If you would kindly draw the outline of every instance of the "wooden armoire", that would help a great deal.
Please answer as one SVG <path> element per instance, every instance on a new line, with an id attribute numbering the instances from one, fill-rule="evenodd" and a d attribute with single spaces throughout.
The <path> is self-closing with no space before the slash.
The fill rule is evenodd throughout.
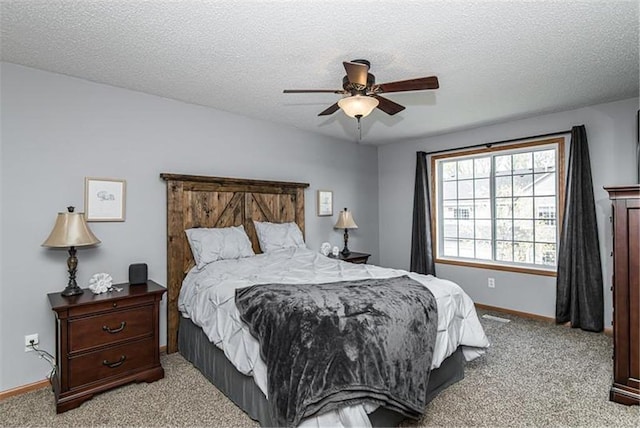
<path id="1" fill-rule="evenodd" d="M 613 295 L 614 373 L 613 382 L 610 392 L 610 400 L 625 404 L 639 404 L 640 400 L 640 213 L 640 185 L 605 187 L 612 202 L 613 264 L 613 272 L 612 285 Z"/>

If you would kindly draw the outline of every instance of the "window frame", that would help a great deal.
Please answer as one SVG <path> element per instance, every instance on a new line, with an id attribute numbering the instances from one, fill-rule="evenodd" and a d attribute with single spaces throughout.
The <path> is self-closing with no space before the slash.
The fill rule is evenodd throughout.
<path id="1" fill-rule="evenodd" d="M 494 155 L 500 152 L 521 150 L 534 147 L 548 145 L 556 145 L 557 149 L 556 169 L 557 203 L 557 224 L 556 255 L 559 248 L 559 241 L 562 230 L 565 201 L 565 159 L 566 155 L 565 136 L 538 140 L 526 140 L 507 145 L 493 146 L 489 145 L 485 148 L 462 150 L 431 156 L 430 168 L 431 184 L 431 225 L 433 252 L 435 256 L 435 263 L 463 266 L 548 276 L 557 276 L 557 267 L 549 267 L 537 266 L 529 264 L 525 265 L 491 260 L 455 258 L 448 258 L 440 255 L 440 231 L 438 226 L 441 216 L 438 200 L 439 196 L 439 188 L 437 162 L 447 158 L 457 158 L 488 154 Z M 490 200 L 494 206 L 496 196 L 492 192 Z M 492 207 L 491 222 L 495 222 L 494 208 Z M 495 187 L 492 181 L 489 186 Z M 495 238 L 491 240 L 495 243 Z"/>

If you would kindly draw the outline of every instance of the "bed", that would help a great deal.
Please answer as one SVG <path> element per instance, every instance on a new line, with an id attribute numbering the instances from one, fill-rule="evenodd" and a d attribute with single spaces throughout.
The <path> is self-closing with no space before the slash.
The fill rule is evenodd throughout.
<path id="1" fill-rule="evenodd" d="M 262 255 L 254 222 L 295 223 L 304 235 L 304 190 L 309 184 L 299 183 L 170 174 L 160 174 L 167 184 L 167 251 L 168 281 L 167 353 L 178 351 L 191 362 L 215 385 L 251 417 L 263 426 L 275 426 L 266 396 L 266 367 L 259 354 L 258 342 L 240 320 L 231 295 L 236 288 L 278 277 L 278 270 L 269 270 L 270 266 L 282 266 L 303 275 L 294 281 L 315 280 L 320 281 L 354 279 L 362 276 L 379 278 L 407 275 L 431 289 L 438 301 L 438 332 L 427 392 L 427 402 L 445 388 L 461 379 L 464 374 L 464 361 L 478 356 L 489 346 L 470 299 L 457 285 L 431 277 L 368 265 L 354 265 L 326 258 L 303 247 Z M 218 277 L 223 270 L 227 285 L 209 287 L 216 292 L 203 299 L 217 303 L 207 310 L 213 313 L 217 323 L 203 322 L 202 315 L 190 313 L 188 306 L 203 306 L 187 296 L 189 287 L 199 289 L 205 284 L 213 284 L 206 268 L 196 269 L 185 230 L 199 228 L 221 228 L 243 225 L 256 256 L 239 261 L 221 261 L 213 270 Z M 304 419 L 299 426 L 388 426 L 398 424 L 405 416 L 383 406 L 363 401 Z M 317 273 L 306 278 L 304 271 Z M 233 267 L 237 263 L 243 263 L 240 270 Z M 337 276 L 327 272 L 342 272 Z M 233 332 L 226 336 L 221 331 Z"/>

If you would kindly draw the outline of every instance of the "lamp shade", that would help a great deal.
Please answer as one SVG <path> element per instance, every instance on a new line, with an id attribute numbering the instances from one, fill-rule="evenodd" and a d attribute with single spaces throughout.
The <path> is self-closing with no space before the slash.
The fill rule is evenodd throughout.
<path id="1" fill-rule="evenodd" d="M 357 95 L 341 98 L 338 102 L 339 107 L 349 116 L 354 118 L 365 117 L 371 113 L 378 105 L 379 101 L 375 98 L 367 96 Z"/>
<path id="2" fill-rule="evenodd" d="M 58 213 L 54 227 L 49 236 L 41 246 L 48 247 L 76 247 L 93 245 L 101 242 L 90 230 L 85 220 L 84 214 L 73 212 L 73 207 L 69 207 L 69 212 Z"/>
<path id="3" fill-rule="evenodd" d="M 334 228 L 339 229 L 357 229 L 358 227 L 353 218 L 352 213 L 345 208 L 344 211 L 339 212 L 339 216 Z"/>

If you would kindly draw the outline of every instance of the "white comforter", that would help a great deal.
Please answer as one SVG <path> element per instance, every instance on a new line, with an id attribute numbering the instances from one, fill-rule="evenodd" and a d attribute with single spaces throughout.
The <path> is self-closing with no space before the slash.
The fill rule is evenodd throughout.
<path id="1" fill-rule="evenodd" d="M 241 321 L 234 299 L 236 289 L 262 283 L 313 283 L 374 278 L 386 278 L 407 275 L 429 288 L 437 300 L 438 314 L 438 330 L 434 352 L 432 368 L 436 368 L 461 345 L 466 359 L 470 360 L 482 354 L 489 343 L 478 319 L 472 300 L 457 284 L 438 278 L 365 264 L 352 264 L 328 258 L 306 248 L 292 248 L 235 260 L 222 260 L 209 264 L 200 270 L 193 268 L 185 278 L 179 298 L 179 308 L 183 315 L 202 328 L 210 340 L 223 351 L 227 357 L 241 373 L 252 376 L 260 389 L 267 397 L 267 375 L 266 366 L 260 355 L 258 340 L 251 335 L 246 325 Z M 301 426 L 370 426 L 366 414 L 376 409 L 369 405 L 355 405 L 304 420 Z"/>

